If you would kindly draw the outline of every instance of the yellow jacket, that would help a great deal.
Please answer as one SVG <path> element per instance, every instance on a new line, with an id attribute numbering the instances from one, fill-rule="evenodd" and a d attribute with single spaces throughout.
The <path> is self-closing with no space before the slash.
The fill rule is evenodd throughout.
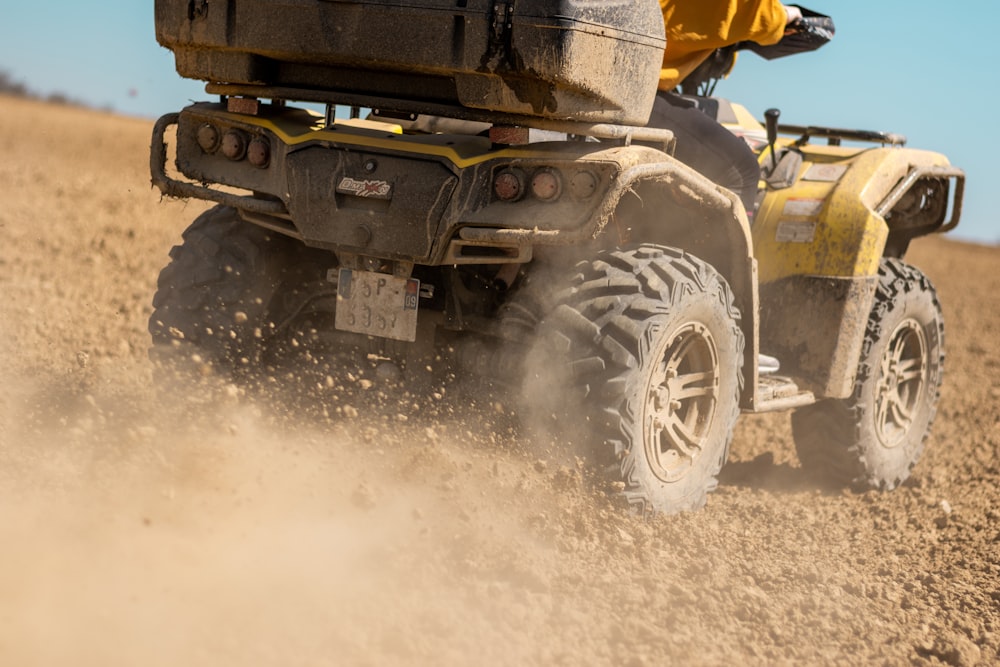
<path id="1" fill-rule="evenodd" d="M 787 19 L 786 9 L 779 0 L 660 0 L 665 26 L 667 44 L 665 49 L 659 84 L 659 90 L 672 90 L 716 49 L 745 40 L 753 41 L 762 45 L 776 44 L 783 36 Z"/>

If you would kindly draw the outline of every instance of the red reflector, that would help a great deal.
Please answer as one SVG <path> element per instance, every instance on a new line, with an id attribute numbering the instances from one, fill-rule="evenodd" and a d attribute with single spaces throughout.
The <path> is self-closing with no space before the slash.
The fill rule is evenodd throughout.
<path id="1" fill-rule="evenodd" d="M 528 128 L 509 126 L 492 126 L 489 131 L 489 137 L 492 143 L 504 145 L 522 145 L 529 143 L 529 132 Z"/>
<path id="2" fill-rule="evenodd" d="M 250 115 L 256 116 L 259 111 L 260 102 L 257 98 L 235 97 L 230 97 L 227 101 L 227 110 L 231 113 Z"/>

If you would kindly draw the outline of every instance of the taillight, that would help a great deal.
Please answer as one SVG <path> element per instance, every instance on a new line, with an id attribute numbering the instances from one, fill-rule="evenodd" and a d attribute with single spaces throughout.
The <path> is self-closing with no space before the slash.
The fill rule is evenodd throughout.
<path id="1" fill-rule="evenodd" d="M 264 168 L 268 166 L 270 158 L 270 147 L 267 139 L 261 137 L 257 137 L 250 142 L 247 151 L 247 160 L 256 167 L 260 168 Z"/>
<path id="2" fill-rule="evenodd" d="M 558 198 L 561 193 L 562 188 L 561 179 L 556 171 L 549 169 L 539 169 L 533 176 L 531 182 L 531 190 L 533 195 L 538 199 L 544 201 L 553 201 Z"/>
<path id="3" fill-rule="evenodd" d="M 197 134 L 197 141 L 199 145 L 205 153 L 213 153 L 218 149 L 220 137 L 219 132 L 213 125 L 206 123 L 199 127 Z"/>
<path id="4" fill-rule="evenodd" d="M 578 199 L 585 199 L 591 196 L 596 192 L 598 185 L 598 179 L 594 174 L 588 171 L 578 171 L 571 177 L 569 187 L 571 194 Z"/>
<path id="5" fill-rule="evenodd" d="M 241 131 L 233 129 L 228 131 L 223 137 L 222 142 L 222 153 L 231 160 L 238 161 L 245 157 L 247 149 L 247 140 L 245 134 Z"/>
<path id="6" fill-rule="evenodd" d="M 523 197 L 525 190 L 525 178 L 522 171 L 515 169 L 505 169 L 496 176 L 494 182 L 494 192 L 497 198 L 503 201 L 517 201 Z"/>

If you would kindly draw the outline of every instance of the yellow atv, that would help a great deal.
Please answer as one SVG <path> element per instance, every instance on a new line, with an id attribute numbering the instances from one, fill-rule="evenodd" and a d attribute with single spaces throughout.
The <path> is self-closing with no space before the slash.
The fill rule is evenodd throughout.
<path id="1" fill-rule="evenodd" d="M 373 0 L 220 3 L 156 0 L 157 37 L 174 52 L 180 74 L 205 80 L 218 101 L 197 103 L 160 119 L 153 130 L 152 180 L 167 195 L 218 202 L 188 228 L 160 277 L 149 327 L 158 359 L 187 358 L 232 375 L 276 363 L 296 349 L 345 373 L 371 361 L 381 373 L 445 354 L 459 368 L 508 382 L 521 395 L 525 417 L 550 429 L 619 483 L 624 498 L 638 509 L 671 512 L 701 507 L 726 458 L 738 412 L 794 409 L 795 432 L 804 464 L 835 469 L 843 479 L 890 489 L 906 477 L 919 454 L 936 406 L 943 354 L 941 312 L 928 280 L 899 260 L 912 238 L 956 225 L 964 177 L 940 155 L 900 148 L 894 136 L 816 129 L 735 123 L 734 131 L 761 136 L 762 196 L 753 224 L 737 198 L 671 157 L 672 133 L 643 126 L 652 104 L 664 41 L 658 2 L 551 0 L 536 3 Z M 818 137 L 875 142 L 876 147 L 815 146 Z M 176 172 L 166 170 L 168 131 L 176 137 Z M 293 101 L 323 104 L 322 115 L 288 104 Z"/>

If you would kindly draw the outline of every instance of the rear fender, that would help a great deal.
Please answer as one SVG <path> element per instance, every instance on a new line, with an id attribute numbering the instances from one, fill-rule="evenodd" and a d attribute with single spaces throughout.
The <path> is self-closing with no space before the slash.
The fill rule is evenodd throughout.
<path id="1" fill-rule="evenodd" d="M 617 246 L 639 241 L 654 243 L 681 249 L 709 263 L 723 276 L 733 291 L 735 302 L 741 313 L 741 325 L 746 341 L 744 366 L 745 380 L 741 406 L 747 408 L 752 407 L 758 372 L 758 283 L 756 262 L 753 256 L 753 244 L 747 215 L 738 197 L 680 162 L 660 154 L 656 161 L 632 165 L 622 171 L 615 191 L 606 199 L 602 229 Z"/>

